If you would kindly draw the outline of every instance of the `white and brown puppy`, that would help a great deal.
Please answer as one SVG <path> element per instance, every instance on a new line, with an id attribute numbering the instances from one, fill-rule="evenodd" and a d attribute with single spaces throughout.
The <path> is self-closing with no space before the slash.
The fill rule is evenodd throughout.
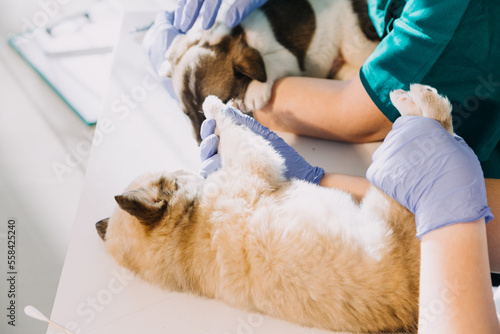
<path id="1" fill-rule="evenodd" d="M 109 253 L 122 265 L 146 281 L 164 288 L 219 299 L 235 307 L 262 313 L 302 325 L 337 331 L 360 332 L 408 332 L 416 329 L 418 316 L 419 274 L 419 242 L 416 236 L 414 216 L 408 211 L 373 186 L 360 204 L 348 193 L 337 189 L 325 188 L 298 180 L 287 180 L 284 176 L 283 159 L 266 140 L 244 127 L 236 125 L 222 112 L 224 104 L 212 96 L 204 104 L 204 111 L 217 119 L 217 131 L 219 135 L 222 167 L 205 179 L 194 173 L 185 171 L 144 175 L 133 182 L 123 194 L 115 197 L 119 206 L 110 218 L 97 222 L 96 227 Z M 390 96 L 402 114 L 424 115 L 438 120 L 451 131 L 451 107 L 448 101 L 426 86 L 413 85 L 410 92 L 397 91 Z"/>
<path id="2" fill-rule="evenodd" d="M 199 128 L 205 117 L 200 111 L 204 100 L 209 95 L 215 95 L 225 102 L 234 99 L 241 110 L 250 111 L 261 108 L 269 101 L 273 84 L 277 79 L 289 76 L 304 76 L 326 78 L 348 79 L 354 76 L 368 56 L 372 53 L 378 42 L 375 32 L 367 13 L 366 0 L 269 0 L 266 4 L 259 8 L 233 29 L 229 29 L 223 22 L 228 3 L 224 0 L 216 22 L 210 30 L 204 31 L 200 26 L 200 22 L 186 34 L 178 35 L 167 52 L 165 62 L 160 70 L 160 75 L 172 78 L 174 88 L 179 98 L 184 112 L 190 117 L 199 140 Z"/>

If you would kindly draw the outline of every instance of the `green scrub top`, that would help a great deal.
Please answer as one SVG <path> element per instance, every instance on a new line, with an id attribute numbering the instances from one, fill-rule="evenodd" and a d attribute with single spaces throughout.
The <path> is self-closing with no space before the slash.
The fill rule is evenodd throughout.
<path id="1" fill-rule="evenodd" d="M 455 132 L 466 140 L 480 160 L 486 177 L 500 178 L 500 0 L 368 0 L 369 12 L 372 21 L 382 41 L 361 68 L 360 75 L 364 87 L 378 108 L 393 122 L 400 114 L 390 101 L 389 94 L 392 90 L 401 89 L 408 90 L 411 83 L 418 83 L 430 85 L 449 98 L 453 106 L 452 116 Z"/>

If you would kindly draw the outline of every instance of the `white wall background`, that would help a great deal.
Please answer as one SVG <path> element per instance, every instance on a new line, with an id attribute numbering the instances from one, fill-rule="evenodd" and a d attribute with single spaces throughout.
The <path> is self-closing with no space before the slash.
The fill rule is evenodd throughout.
<path id="1" fill-rule="evenodd" d="M 37 23 L 36 18 L 43 18 L 46 12 L 51 24 L 64 16 L 83 11 L 97 0 L 1 0 L 0 5 L 0 310 L 0 333 L 45 333 L 46 325 L 26 317 L 19 307 L 17 311 L 16 328 L 8 327 L 5 320 L 7 297 L 6 280 L 7 222 L 10 217 L 17 220 L 17 306 L 32 304 L 48 316 L 51 312 L 83 182 L 87 156 L 82 156 L 77 166 L 59 181 L 52 167 L 53 162 L 64 162 L 81 141 L 88 141 L 95 129 L 84 124 L 43 81 L 7 44 L 7 38 L 22 31 L 29 25 L 25 22 Z M 160 9 L 165 3 L 160 0 L 128 0 L 114 2 L 123 10 L 139 10 Z"/>

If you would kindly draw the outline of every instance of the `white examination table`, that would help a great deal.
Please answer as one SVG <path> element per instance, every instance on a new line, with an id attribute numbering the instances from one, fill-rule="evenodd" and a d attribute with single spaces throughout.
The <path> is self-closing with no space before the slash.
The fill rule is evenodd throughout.
<path id="1" fill-rule="evenodd" d="M 86 178 L 63 271 L 51 317 L 54 321 L 71 329 L 76 334 L 157 334 L 161 333 L 188 334 L 216 333 L 309 334 L 327 333 L 316 329 L 303 328 L 287 322 L 238 310 L 217 301 L 159 289 L 132 277 L 107 254 L 94 226 L 97 221 L 110 215 L 115 207 L 114 195 L 120 194 L 129 183 L 140 174 L 147 171 L 187 169 L 199 170 L 199 151 L 192 134 L 190 122 L 164 88 L 155 82 L 146 57 L 142 50 L 138 36 L 129 32 L 134 28 L 151 22 L 156 13 L 128 13 L 124 17 L 120 40 L 114 52 L 115 59 L 103 109 L 96 130 L 93 149 L 88 164 Z M 299 137 L 284 133 L 285 139 L 301 153 L 310 163 L 324 167 L 327 171 L 363 175 L 371 160 L 371 155 L 379 144 L 354 145 Z M 50 327 L 47 333 L 61 333 L 61 331 Z"/>

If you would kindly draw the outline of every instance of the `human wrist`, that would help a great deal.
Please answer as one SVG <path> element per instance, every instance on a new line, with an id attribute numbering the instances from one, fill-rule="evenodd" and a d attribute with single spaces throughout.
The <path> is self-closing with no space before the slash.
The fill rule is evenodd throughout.
<path id="1" fill-rule="evenodd" d="M 474 153 L 460 137 L 450 134 L 436 121 L 428 118 L 409 116 L 403 116 L 395 122 L 393 128 L 381 146 L 375 153 L 373 157 L 373 162 L 367 173 L 368 179 L 416 215 L 417 238 L 435 229 L 462 222 L 468 222 L 483 218 L 488 223 L 493 217 L 487 203 L 484 179 L 480 164 Z"/>

